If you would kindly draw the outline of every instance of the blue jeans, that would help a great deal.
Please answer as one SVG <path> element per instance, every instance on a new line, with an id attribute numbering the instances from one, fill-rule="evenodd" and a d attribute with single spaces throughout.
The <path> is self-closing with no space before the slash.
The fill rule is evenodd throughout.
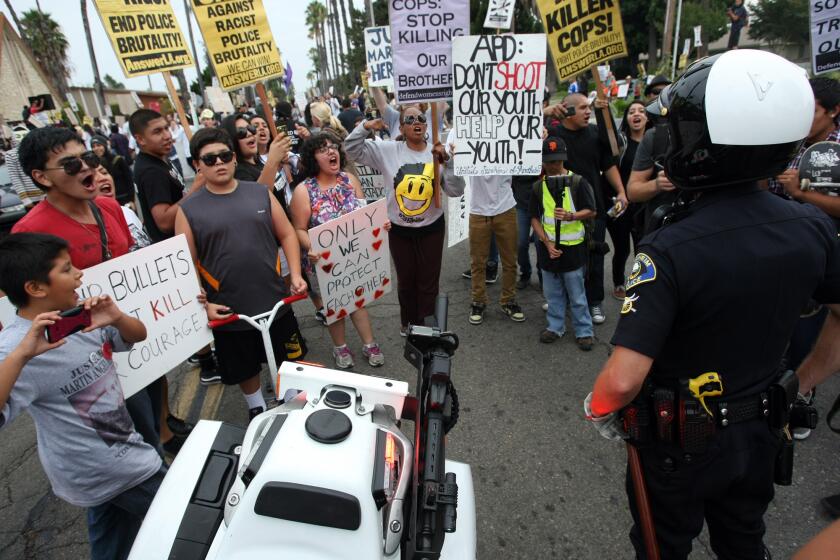
<path id="1" fill-rule="evenodd" d="M 120 494 L 103 504 L 89 508 L 87 512 L 89 538 L 91 549 L 91 560 L 123 560 L 127 558 L 145 516 L 166 473 L 166 467 L 162 466 L 160 470 L 147 480 Z"/>
<path id="2" fill-rule="evenodd" d="M 547 317 L 549 330 L 561 336 L 565 333 L 565 316 L 567 295 L 570 303 L 572 319 L 576 338 L 593 337 L 593 325 L 587 302 L 584 284 L 584 271 L 582 267 L 572 271 L 561 273 L 542 271 L 543 287 L 543 294 L 548 304 Z"/>
<path id="3" fill-rule="evenodd" d="M 517 258 L 519 269 L 520 277 L 527 280 L 531 278 L 532 266 L 530 260 L 529 248 L 531 243 L 534 239 L 531 233 L 531 218 L 529 210 L 521 208 L 518 205 L 516 209 L 517 215 L 518 237 Z"/>

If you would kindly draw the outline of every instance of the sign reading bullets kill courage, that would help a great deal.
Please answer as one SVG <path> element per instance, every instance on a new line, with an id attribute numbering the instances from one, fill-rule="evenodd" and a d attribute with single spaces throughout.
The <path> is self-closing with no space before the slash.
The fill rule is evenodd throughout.
<path id="1" fill-rule="evenodd" d="M 217 76 L 223 89 L 230 90 L 282 76 L 284 68 L 281 58 L 269 26 L 262 0 L 192 0 L 195 13 Z"/>
<path id="2" fill-rule="evenodd" d="M 559 79 L 566 79 L 605 61 L 628 55 L 618 0 L 538 0 L 538 5 Z"/>
<path id="3" fill-rule="evenodd" d="M 95 0 L 96 7 L 126 77 L 131 77 L 173 70 L 191 66 L 193 62 L 169 0 L 158 0 L 152 3 L 146 2 L 131 2 L 124 0 Z"/>

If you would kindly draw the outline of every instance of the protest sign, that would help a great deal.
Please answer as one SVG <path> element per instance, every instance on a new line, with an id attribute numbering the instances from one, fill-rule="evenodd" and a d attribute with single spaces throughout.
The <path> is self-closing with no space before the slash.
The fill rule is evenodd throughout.
<path id="1" fill-rule="evenodd" d="M 206 86 L 205 89 L 210 107 L 215 111 L 224 115 L 234 114 L 235 110 L 229 95 L 218 86 Z"/>
<path id="2" fill-rule="evenodd" d="M 463 176 L 489 175 L 537 175 L 541 172 L 542 158 L 543 101 L 546 59 L 545 34 L 523 34 L 519 35 L 491 35 L 456 37 L 453 42 L 454 122 L 456 148 L 454 166 L 456 175 Z"/>
<path id="3" fill-rule="evenodd" d="M 147 340 L 135 344 L 129 352 L 115 353 L 113 357 L 125 396 L 129 397 L 183 362 L 190 356 L 213 340 L 204 308 L 196 299 L 199 292 L 198 280 L 185 237 L 181 235 L 86 269 L 78 293 L 82 298 L 108 294 L 123 312 L 142 321 L 147 329 Z M 14 308 L 7 303 L 0 303 L 0 323 L 7 325 L 14 317 Z"/>
<path id="4" fill-rule="evenodd" d="M 385 87 L 393 84 L 393 68 L 391 47 L 390 30 L 387 26 L 365 28 L 365 39 L 366 61 L 367 67 L 370 72 L 370 77 L 368 84 L 375 87 Z"/>
<path id="5" fill-rule="evenodd" d="M 685 38 L 684 44 L 682 52 L 679 58 L 678 68 L 681 69 L 685 68 L 687 65 L 691 47 L 691 39 Z"/>
<path id="6" fill-rule="evenodd" d="M 618 0 L 590 0 L 586 2 L 579 0 L 538 0 L 538 5 L 552 55 L 557 71 L 558 79 L 562 80 L 575 75 L 604 61 L 628 55 Z"/>
<path id="7" fill-rule="evenodd" d="M 391 277 L 388 235 L 384 228 L 387 217 L 387 201 L 384 199 L 349 213 L 309 230 L 308 234 L 311 242 L 311 252 L 320 256 L 315 265 L 318 282 L 325 309 L 327 324 L 331 324 L 368 305 L 391 290 Z"/>
<path id="8" fill-rule="evenodd" d="M 469 218 L 471 198 L 471 192 L 470 177 L 465 177 L 465 187 L 464 194 L 458 197 L 447 197 L 447 214 L 446 218 L 447 232 L 447 247 L 450 248 L 468 238 L 469 230 Z"/>
<path id="9" fill-rule="evenodd" d="M 262 0 L 192 0 L 193 10 L 200 27 L 213 67 L 223 89 L 227 91 L 258 83 L 273 78 L 281 78 L 285 69 L 268 23 Z"/>
<path id="10" fill-rule="evenodd" d="M 366 202 L 370 203 L 385 197 L 384 186 L 384 178 L 382 174 L 374 168 L 356 162 L 356 166 Z"/>
<path id="11" fill-rule="evenodd" d="M 389 16 L 393 63 L 394 86 L 398 104 L 445 100 L 452 97 L 451 60 L 452 38 L 469 34 L 469 0 L 432 0 L 414 1 L 396 0 L 389 3 Z"/>
<path id="12" fill-rule="evenodd" d="M 812 68 L 815 75 L 825 73 L 840 68 L 840 2 L 833 0 L 810 0 L 810 26 L 812 61 Z"/>
<path id="13" fill-rule="evenodd" d="M 694 35 L 694 39 L 693 46 L 697 48 L 702 46 L 702 40 L 701 36 L 702 30 L 702 26 L 698 25 L 693 28 Z"/>
<path id="14" fill-rule="evenodd" d="M 490 0 L 488 5 L 487 12 L 483 26 L 484 28 L 505 29 L 510 29 L 512 18 L 514 11 L 515 0 Z"/>
<path id="15" fill-rule="evenodd" d="M 157 0 L 153 2 L 128 2 L 124 0 L 93 0 L 126 77 L 132 77 L 173 70 L 193 66 L 192 58 L 183 36 L 169 0 Z"/>

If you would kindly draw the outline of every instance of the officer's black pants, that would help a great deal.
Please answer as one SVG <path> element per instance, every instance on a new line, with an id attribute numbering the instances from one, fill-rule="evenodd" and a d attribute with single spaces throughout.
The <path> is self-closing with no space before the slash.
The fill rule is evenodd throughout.
<path id="1" fill-rule="evenodd" d="M 781 443 L 763 420 L 754 420 L 731 426 L 720 431 L 713 438 L 706 453 L 687 457 L 677 447 L 661 444 L 639 449 L 662 560 L 685 560 L 692 549 L 692 541 L 702 530 L 704 518 L 709 528 L 711 547 L 720 560 L 764 560 L 763 536 L 765 531 L 763 515 L 774 494 L 773 478 L 774 460 Z M 630 507 L 635 523 L 630 534 L 638 559 L 647 559 L 630 474 L 627 470 L 627 490 Z"/>

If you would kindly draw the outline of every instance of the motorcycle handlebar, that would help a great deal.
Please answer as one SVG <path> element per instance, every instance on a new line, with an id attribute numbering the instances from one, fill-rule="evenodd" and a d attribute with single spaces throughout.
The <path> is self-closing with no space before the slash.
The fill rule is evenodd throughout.
<path id="1" fill-rule="evenodd" d="M 448 318 L 448 294 L 439 294 L 437 298 L 435 312 L 435 316 L 437 323 L 437 327 L 442 331 L 446 331 Z"/>

